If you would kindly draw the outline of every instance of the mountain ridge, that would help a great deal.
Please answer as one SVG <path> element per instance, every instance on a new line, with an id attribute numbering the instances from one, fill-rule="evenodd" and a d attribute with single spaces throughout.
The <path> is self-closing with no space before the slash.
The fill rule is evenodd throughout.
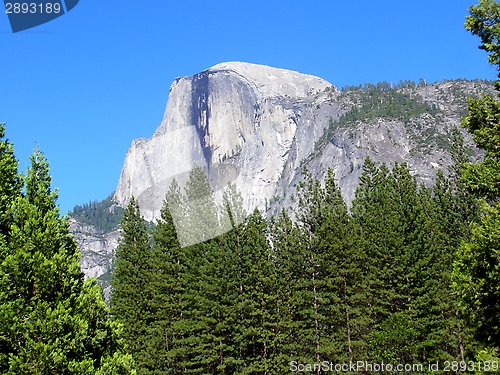
<path id="1" fill-rule="evenodd" d="M 466 112 L 466 98 L 493 89 L 489 82 L 457 80 L 427 84 L 408 81 L 395 85 L 384 83 L 340 90 L 320 78 L 286 70 L 243 63 L 221 63 L 194 76 L 177 78 L 172 85 L 163 120 L 151 137 L 134 140 L 127 154 L 113 201 L 123 207 L 133 194 L 136 198 L 147 221 L 155 221 L 172 178 L 185 179 L 195 162 L 209 172 L 217 170 L 220 180 L 215 190 L 215 199 L 221 201 L 223 182 L 233 181 L 242 194 L 247 213 L 258 207 L 269 216 L 290 205 L 304 165 L 321 181 L 328 166 L 333 169 L 342 194 L 348 205 L 352 201 L 363 161 L 368 156 L 377 163 L 407 162 L 420 183 L 430 186 L 438 169 L 446 170 L 451 164 L 449 146 L 451 130 L 460 124 L 460 119 Z M 76 235 L 83 253 L 82 261 L 86 275 L 101 276 L 109 270 L 115 239 L 97 251 L 89 246 L 91 233 L 84 239 L 81 231 Z M 266 82 L 249 84 L 239 76 L 244 69 L 253 71 L 250 81 L 264 75 L 271 81 L 266 89 Z M 472 155 L 479 155 L 468 133 L 462 132 Z M 96 254 L 105 254 L 101 265 Z M 286 76 L 284 82 L 278 79 L 279 74 Z"/>

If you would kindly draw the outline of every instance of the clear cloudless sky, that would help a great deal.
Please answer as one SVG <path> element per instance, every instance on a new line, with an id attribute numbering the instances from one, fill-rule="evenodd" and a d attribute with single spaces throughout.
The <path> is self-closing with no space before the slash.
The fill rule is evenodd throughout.
<path id="1" fill-rule="evenodd" d="M 4 7 L 0 5 L 0 121 L 7 124 L 7 138 L 14 143 L 21 170 L 26 170 L 32 150 L 37 144 L 49 159 L 54 187 L 59 188 L 59 202 L 63 213 L 82 203 L 106 198 L 115 189 L 126 153 L 133 138 L 150 137 L 162 119 L 171 83 L 177 77 L 195 74 L 223 61 L 243 61 L 289 69 L 322 77 L 338 87 L 383 81 L 393 82 L 424 79 L 428 82 L 459 78 L 496 79 L 496 70 L 488 65 L 486 53 L 478 49 L 479 39 L 469 34 L 463 27 L 468 8 L 478 0 L 362 0 L 254 1 L 202 0 L 80 0 L 79 4 L 67 14 L 51 22 L 16 34 L 12 34 Z"/>

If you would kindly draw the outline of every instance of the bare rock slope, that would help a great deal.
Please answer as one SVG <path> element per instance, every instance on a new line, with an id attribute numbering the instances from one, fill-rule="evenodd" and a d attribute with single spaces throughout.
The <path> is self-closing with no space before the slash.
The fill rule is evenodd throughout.
<path id="1" fill-rule="evenodd" d="M 215 190 L 222 188 L 225 182 L 234 181 L 243 196 L 245 208 L 250 211 L 257 207 L 262 210 L 280 206 L 292 195 L 303 166 L 307 166 L 320 179 L 328 167 L 334 168 L 343 195 L 348 203 L 352 202 L 364 159 L 369 156 L 376 162 L 406 161 L 420 180 L 429 184 L 434 178 L 438 168 L 446 169 L 450 162 L 448 147 L 452 127 L 457 126 L 466 103 L 464 93 L 479 94 L 485 84 L 469 82 L 451 82 L 431 85 L 405 86 L 399 89 L 400 96 L 408 98 L 401 106 L 416 105 L 422 108 L 415 116 L 390 116 L 354 119 L 348 126 L 339 126 L 328 141 L 321 143 L 321 138 L 329 125 L 359 106 L 362 112 L 364 97 L 356 98 L 356 90 L 342 92 L 323 79 L 287 70 L 240 62 L 219 64 L 194 76 L 179 78 L 172 84 L 163 121 L 151 138 L 134 140 L 127 154 L 115 195 L 120 205 L 124 206 L 133 194 L 138 200 L 146 220 L 158 218 L 164 197 L 173 178 L 183 179 L 195 163 L 224 176 L 223 183 L 215 184 Z M 425 109 L 436 109 L 432 114 Z"/>
<path id="2" fill-rule="evenodd" d="M 97 278 L 103 287 L 106 299 L 109 300 L 110 288 L 110 275 L 113 265 L 115 251 L 118 246 L 120 237 L 120 231 L 118 228 L 108 232 L 104 232 L 91 225 L 86 225 L 81 223 L 74 219 L 70 219 L 70 230 L 78 243 L 81 254 L 80 267 L 86 278 L 90 277 Z"/>
<path id="3" fill-rule="evenodd" d="M 255 207 L 264 208 L 266 199 L 270 200 L 275 194 L 284 165 L 298 132 L 307 133 L 307 138 L 300 144 L 307 148 L 312 145 L 328 123 L 329 116 L 336 116 L 338 106 L 334 103 L 325 106 L 321 119 L 314 121 L 315 112 L 308 106 L 315 100 L 315 96 L 331 86 L 328 82 L 316 77 L 286 70 L 245 63 L 223 63 L 196 75 L 177 79 L 172 85 L 163 121 L 151 138 L 135 140 L 127 154 L 115 195 L 120 205 L 126 205 L 132 194 L 136 197 L 147 220 L 158 218 L 163 199 L 173 177 L 183 176 L 190 171 L 194 163 L 211 170 L 218 169 L 229 170 L 226 180 L 233 180 L 244 195 L 246 208 Z M 333 89 L 337 96 L 340 91 Z"/>

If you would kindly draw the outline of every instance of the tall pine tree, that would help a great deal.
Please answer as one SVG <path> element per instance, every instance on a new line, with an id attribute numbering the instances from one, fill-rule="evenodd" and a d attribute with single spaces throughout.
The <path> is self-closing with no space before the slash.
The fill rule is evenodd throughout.
<path id="1" fill-rule="evenodd" d="M 149 303 L 150 296 L 148 287 L 150 280 L 150 257 L 151 249 L 147 226 L 140 214 L 140 210 L 137 201 L 132 197 L 124 213 L 122 221 L 122 239 L 117 249 L 112 280 L 112 291 L 110 305 L 113 318 L 123 325 L 123 337 L 127 345 L 129 353 L 133 356 L 137 366 L 138 374 L 147 374 L 149 370 L 148 358 L 149 354 L 147 349 L 149 344 L 148 326 L 152 319 Z"/>
<path id="2" fill-rule="evenodd" d="M 21 179 L 18 173 L 18 163 L 14 153 L 13 145 L 5 137 L 5 124 L 0 124 L 0 169 L 1 173 L 0 182 L 0 236 L 8 234 L 8 228 L 10 221 L 10 208 L 15 199 L 20 195 L 22 183 Z"/>
<path id="3" fill-rule="evenodd" d="M 185 246 L 202 242 L 215 237 L 221 233 L 218 218 L 218 210 L 213 198 L 212 190 L 209 181 L 202 168 L 195 163 L 190 173 L 185 189 L 186 197 L 186 220 L 182 230 L 187 232 L 187 243 L 181 245 Z"/>
<path id="4" fill-rule="evenodd" d="M 120 353 L 119 326 L 109 321 L 108 311 L 103 300 L 102 291 L 93 278 L 84 282 L 79 266 L 79 254 L 76 243 L 69 233 L 69 223 L 65 218 L 61 218 L 56 203 L 57 194 L 51 190 L 51 179 L 47 160 L 40 151 L 36 150 L 31 158 L 31 164 L 26 177 L 25 193 L 10 197 L 10 207 L 2 207 L 2 216 L 8 215 L 6 234 L 0 238 L 0 251 L 2 255 L 0 265 L 0 372 L 8 374 L 131 374 L 131 357 Z M 12 177 L 10 164 L 6 176 Z"/>
<path id="5" fill-rule="evenodd" d="M 169 209 L 169 203 L 165 201 L 161 211 L 161 218 L 157 221 L 153 233 L 154 242 L 149 260 L 150 277 L 146 293 L 150 298 L 148 302 L 148 312 L 150 316 L 150 322 L 148 326 L 148 333 L 147 352 L 150 362 L 148 366 L 153 374 L 173 374 L 182 372 L 178 365 L 178 361 L 175 355 L 175 342 L 177 338 L 174 326 L 182 317 L 184 285 L 185 261 L 178 239 L 173 219 Z"/>
<path id="6" fill-rule="evenodd" d="M 331 318 L 329 324 L 325 326 L 326 333 L 323 345 L 326 356 L 332 356 L 339 361 L 353 361 L 357 358 L 367 358 L 367 346 L 366 339 L 371 321 L 367 312 L 369 300 L 367 296 L 368 292 L 366 282 L 368 275 L 365 271 L 368 260 L 364 248 L 359 240 L 357 224 L 348 213 L 346 205 L 335 182 L 333 171 L 328 169 L 324 184 L 324 195 L 321 212 L 325 219 L 315 235 L 320 239 L 318 246 L 324 248 L 325 258 L 326 286 L 329 296 L 328 314 Z"/>
<path id="7" fill-rule="evenodd" d="M 367 280 L 371 306 L 370 313 L 373 324 L 371 352 L 375 359 L 409 363 L 418 361 L 463 359 L 464 334 L 456 317 L 457 307 L 451 292 L 449 265 L 452 261 L 454 248 L 449 246 L 439 207 L 424 186 L 419 189 L 405 164 L 395 164 L 391 172 L 384 165 L 377 169 L 371 161 L 367 160 L 364 167 L 364 173 L 353 204 L 353 211 L 359 224 L 370 264 Z"/>

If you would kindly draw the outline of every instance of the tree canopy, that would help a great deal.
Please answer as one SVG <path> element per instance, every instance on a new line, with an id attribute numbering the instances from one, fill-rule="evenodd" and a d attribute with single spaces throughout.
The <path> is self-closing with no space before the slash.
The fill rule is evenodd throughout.
<path id="1" fill-rule="evenodd" d="M 463 308 L 478 339 L 490 351 L 498 353 L 500 346 L 500 179 L 500 90 L 500 79 L 496 83 L 497 95 L 485 94 L 480 99 L 469 99 L 469 116 L 464 118 L 462 124 L 471 134 L 477 145 L 485 150 L 485 159 L 478 163 L 462 163 L 461 180 L 467 190 L 479 200 L 479 216 L 470 224 L 470 235 L 461 243 L 454 265 L 454 275 L 455 289 Z M 500 73 L 500 4 L 493 0 L 480 0 L 478 5 L 471 6 L 464 27 L 481 40 L 480 48 L 489 53 L 489 62 L 495 66 Z"/>
<path id="2" fill-rule="evenodd" d="M 102 291 L 94 279 L 84 280 L 79 264 L 80 255 L 75 241 L 70 234 L 67 218 L 61 217 L 56 203 L 57 193 L 52 190 L 48 161 L 38 148 L 31 157 L 31 165 L 24 176 L 18 174 L 12 146 L 8 141 L 0 138 L 0 167 L 1 183 L 0 193 L 2 229 L 0 242 L 0 373 L 12 374 L 133 374 L 131 357 L 122 352 L 122 344 L 119 334 L 121 327 L 110 320 L 108 310 L 103 299 Z M 3 138 L 5 127 L 0 125 L 0 134 Z"/>

